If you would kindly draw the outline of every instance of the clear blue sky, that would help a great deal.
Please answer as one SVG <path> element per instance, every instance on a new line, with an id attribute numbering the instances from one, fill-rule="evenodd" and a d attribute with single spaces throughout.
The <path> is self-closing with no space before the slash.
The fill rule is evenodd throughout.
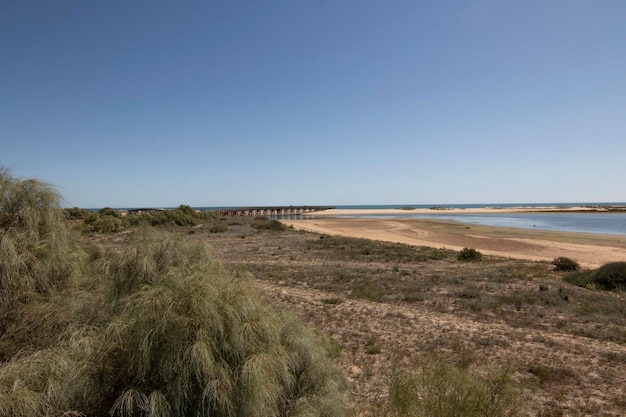
<path id="1" fill-rule="evenodd" d="M 4 0 L 0 4 L 0 164 L 21 178 L 36 177 L 56 185 L 69 206 L 92 207 L 268 205 L 281 204 L 410 204 L 626 201 L 626 0 L 443 1 L 295 0 L 274 1 L 134 1 Z"/>

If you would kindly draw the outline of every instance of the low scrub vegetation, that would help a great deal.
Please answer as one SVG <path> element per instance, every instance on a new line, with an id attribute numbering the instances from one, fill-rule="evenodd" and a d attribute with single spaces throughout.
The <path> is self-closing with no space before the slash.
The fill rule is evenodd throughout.
<path id="1" fill-rule="evenodd" d="M 259 217 L 254 220 L 251 225 L 254 228 L 260 230 L 265 230 L 282 231 L 286 229 L 286 226 L 278 220 L 270 220 L 264 217 Z"/>
<path id="2" fill-rule="evenodd" d="M 577 272 L 568 275 L 565 280 L 570 283 L 579 286 L 593 289 L 608 290 L 608 291 L 615 290 L 622 291 L 626 290 L 626 262 L 612 262 L 604 265 L 597 269 Z"/>
<path id="3" fill-rule="evenodd" d="M 134 244 L 113 252 L 93 247 L 71 236 L 58 203 L 59 197 L 51 186 L 35 180 L 19 180 L 2 171 L 0 181 L 0 415 L 5 416 L 182 416 L 200 415 L 223 416 L 344 416 L 343 394 L 347 385 L 332 361 L 330 345 L 323 336 L 306 327 L 291 314 L 267 307 L 256 294 L 250 275 L 226 270 L 204 242 L 147 235 Z M 38 323 L 37 343 L 19 333 Z M 111 212 L 97 216 L 118 219 Z M 44 323 L 47 331 L 38 335 Z"/>
<path id="4" fill-rule="evenodd" d="M 570 272 L 579 270 L 580 266 L 578 262 L 570 258 L 564 257 L 559 257 L 552 260 L 552 265 L 554 265 L 556 271 Z"/>
<path id="5" fill-rule="evenodd" d="M 421 358 L 412 371 L 396 367 L 390 371 L 388 401 L 378 410 L 379 415 L 394 417 L 508 417 L 526 416 L 527 414 L 520 400 L 519 391 L 514 385 L 509 368 L 500 368 L 480 367 L 476 369 L 470 369 L 459 366 L 441 357 L 428 355 Z"/>
<path id="6" fill-rule="evenodd" d="M 482 255 L 480 252 L 473 248 L 464 248 L 459 252 L 458 257 L 459 260 L 469 262 L 475 261 L 479 261 L 482 259 Z"/>
<path id="7" fill-rule="evenodd" d="M 254 227 L 271 223 L 268 219 L 224 218 L 179 207 L 177 215 L 194 217 L 195 224 L 129 222 L 142 216 L 118 216 L 107 211 L 95 215 L 122 220 L 123 233 L 80 233 L 81 224 L 92 212 L 79 209 L 59 210 L 55 188 L 35 180 L 17 180 L 4 172 L 0 202 L 0 416 L 185 416 L 189 415 L 240 416 L 419 416 L 624 415 L 622 380 L 626 371 L 623 346 L 626 342 L 626 308 L 623 293 L 586 290 L 565 282 L 582 271 L 562 274 L 547 262 L 535 262 L 486 256 L 479 262 L 463 262 L 454 251 L 307 233 L 288 228 Z M 335 362 L 349 377 L 350 394 Z M 614 265 L 601 276 L 614 276 L 611 271 L 621 269 Z M 330 339 L 311 329 L 321 329 Z M 587 288 L 601 288 L 593 282 Z"/>

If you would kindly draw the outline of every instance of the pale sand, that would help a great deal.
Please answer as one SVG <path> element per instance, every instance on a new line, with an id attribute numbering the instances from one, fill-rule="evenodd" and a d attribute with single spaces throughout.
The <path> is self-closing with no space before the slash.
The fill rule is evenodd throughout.
<path id="1" fill-rule="evenodd" d="M 329 210 L 315 214 L 316 218 L 309 220 L 283 220 L 282 222 L 298 229 L 331 235 L 338 235 L 423 246 L 460 250 L 466 247 L 474 248 L 485 254 L 537 261 L 551 261 L 558 257 L 564 256 L 578 261 L 583 267 L 594 268 L 609 262 L 626 261 L 626 236 L 546 231 L 473 225 L 450 221 L 431 219 L 406 219 L 340 218 L 332 217 L 340 215 L 374 213 L 380 214 L 405 213 L 421 213 L 416 210 L 407 211 L 403 210 Z M 455 212 L 469 213 L 481 213 L 506 210 L 521 211 L 529 211 L 525 209 L 470 209 L 463 209 Z M 433 213 L 429 208 L 424 212 Z M 445 212 L 455 213 L 452 209 Z M 546 211 L 544 208 L 536 211 Z"/>

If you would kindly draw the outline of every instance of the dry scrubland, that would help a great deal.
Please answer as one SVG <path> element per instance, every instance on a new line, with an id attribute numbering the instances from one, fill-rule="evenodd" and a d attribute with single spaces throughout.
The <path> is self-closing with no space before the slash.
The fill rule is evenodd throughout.
<path id="1" fill-rule="evenodd" d="M 274 221 L 201 217 L 185 206 L 168 213 L 123 219 L 110 209 L 95 215 L 76 209 L 64 211 L 69 221 L 59 217 L 58 196 L 46 183 L 18 181 L 2 172 L 0 232 L 0 416 L 188 416 L 494 416 L 623 416 L 626 412 L 626 303 L 623 293 L 570 286 L 550 263 L 487 256 L 471 261 L 460 261 L 458 251 L 334 236 L 294 230 Z"/>
<path id="2" fill-rule="evenodd" d="M 456 368 L 441 372 L 451 379 L 508 371 L 513 389 L 521 395 L 516 409 L 534 416 L 623 416 L 626 413 L 626 303 L 623 293 L 592 290 L 573 286 L 562 280 L 566 273 L 556 272 L 550 263 L 485 256 L 475 262 L 458 261 L 458 251 L 386 243 L 285 229 L 283 231 L 251 227 L 256 222 L 248 219 L 216 219 L 227 227 L 217 234 L 212 223 L 161 231 L 162 233 L 186 234 L 190 238 L 210 243 L 230 270 L 251 272 L 268 303 L 295 311 L 307 323 L 330 337 L 338 353 L 338 363 L 349 379 L 349 401 L 357 415 L 402 415 L 402 404 L 390 411 L 389 396 L 414 395 L 418 402 L 424 388 L 401 391 L 393 382 L 404 376 L 404 383 L 431 371 L 423 365 L 443 360 Z M 94 236 L 93 239 L 106 246 L 123 247 L 133 241 L 133 234 Z M 444 372 L 462 372 L 466 376 L 454 377 Z M 430 382 L 451 388 L 431 376 Z"/>

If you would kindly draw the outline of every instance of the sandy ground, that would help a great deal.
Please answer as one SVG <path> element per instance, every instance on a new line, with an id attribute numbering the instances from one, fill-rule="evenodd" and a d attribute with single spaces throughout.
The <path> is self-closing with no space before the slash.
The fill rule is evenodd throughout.
<path id="1" fill-rule="evenodd" d="M 371 213 L 381 214 L 408 213 L 404 210 L 348 210 L 334 209 L 316 213 L 314 219 L 306 220 L 284 220 L 283 222 L 297 229 L 332 235 L 338 235 L 423 246 L 460 250 L 467 246 L 476 249 L 484 254 L 540 261 L 550 261 L 558 257 L 563 256 L 576 260 L 584 267 L 594 268 L 609 262 L 626 261 L 626 236 L 532 230 L 473 225 L 449 221 L 425 219 L 402 219 L 338 218 L 334 216 Z M 548 211 L 544 208 L 538 209 L 527 208 L 501 209 L 457 209 L 445 210 L 446 213 L 487 213 L 495 211 L 499 212 L 542 211 Z M 431 209 L 416 209 L 409 213 L 433 213 Z"/>

